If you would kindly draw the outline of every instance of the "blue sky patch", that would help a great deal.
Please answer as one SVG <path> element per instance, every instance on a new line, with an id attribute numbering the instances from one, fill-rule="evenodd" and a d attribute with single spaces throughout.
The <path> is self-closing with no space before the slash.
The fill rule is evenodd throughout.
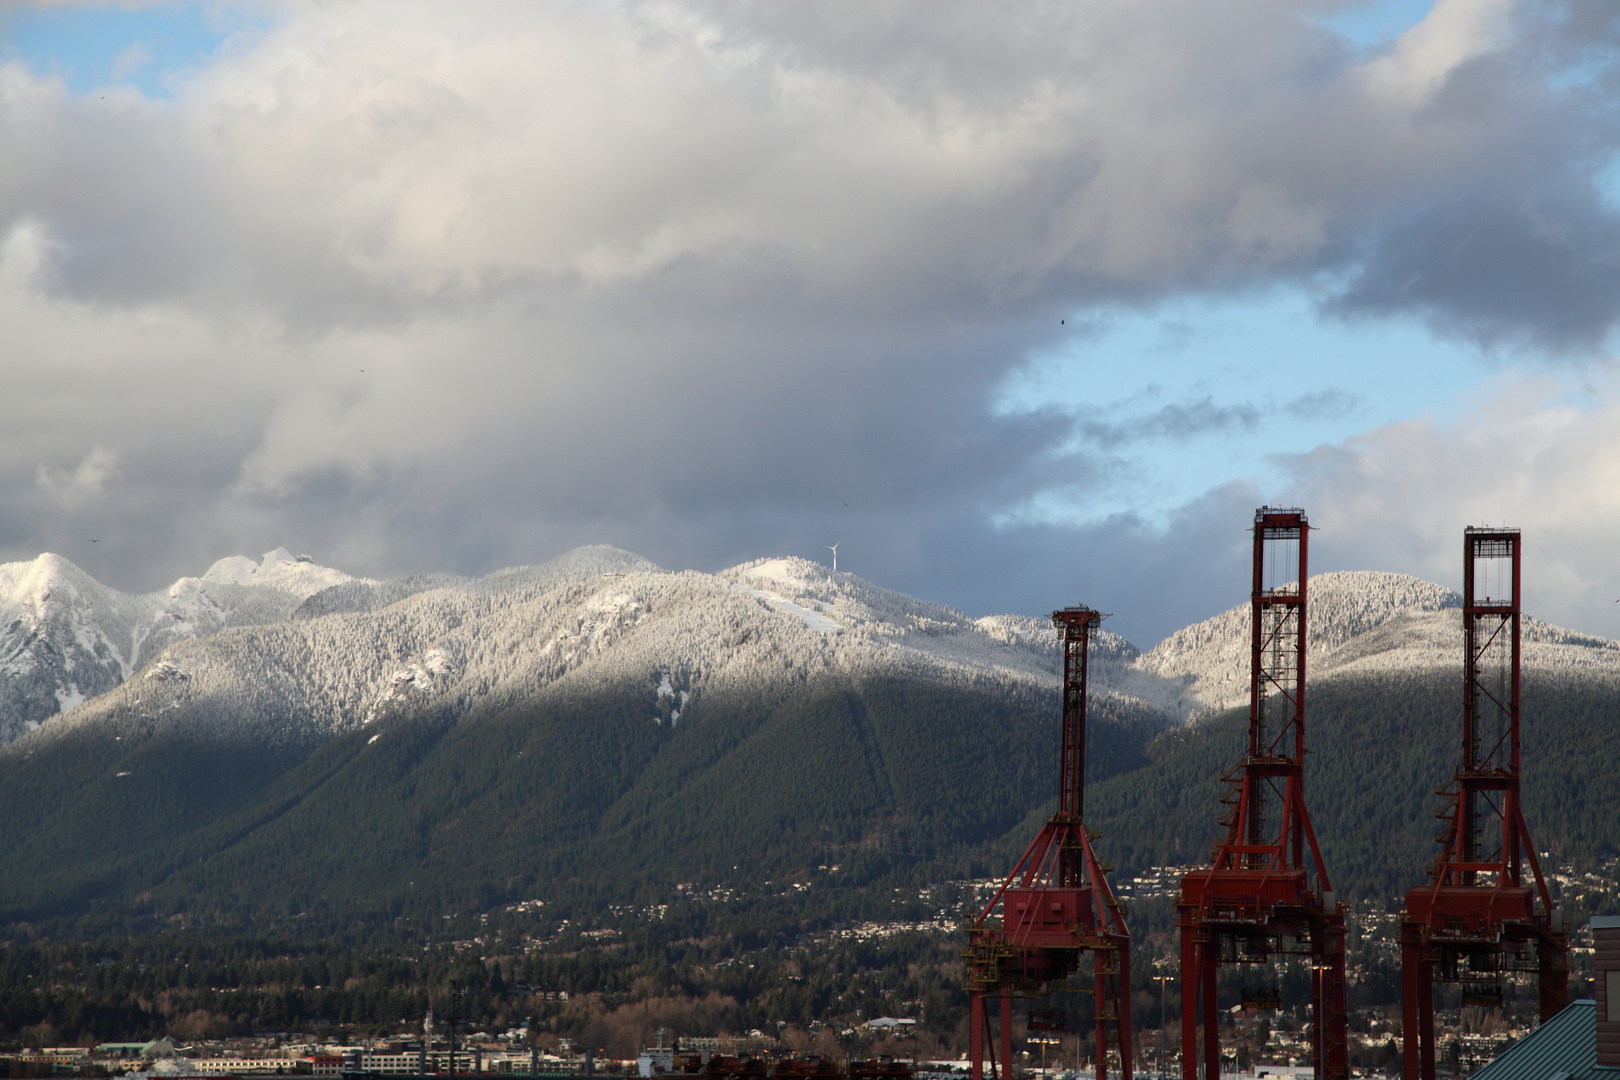
<path id="1" fill-rule="evenodd" d="M 0 19 L 0 59 L 21 59 L 39 74 L 62 78 L 72 92 L 83 95 L 107 86 L 132 85 L 148 98 L 172 98 L 188 74 L 203 66 L 239 33 L 266 23 L 265 11 L 239 4 L 167 4 L 138 9 L 110 5 L 89 7 L 15 7 Z"/>

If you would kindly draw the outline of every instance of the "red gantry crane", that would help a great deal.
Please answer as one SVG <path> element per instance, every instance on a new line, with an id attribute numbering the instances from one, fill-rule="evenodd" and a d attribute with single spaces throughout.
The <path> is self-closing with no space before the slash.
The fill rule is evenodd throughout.
<path id="1" fill-rule="evenodd" d="M 1281 995 L 1271 982 L 1274 961 L 1289 956 L 1309 957 L 1312 970 L 1312 1037 L 1320 1079 L 1345 1080 L 1348 1076 L 1344 922 L 1307 814 L 1304 797 L 1307 576 L 1308 519 L 1301 509 L 1261 507 L 1256 513 L 1253 528 L 1253 557 L 1250 720 L 1248 747 L 1239 764 L 1224 778 L 1231 787 L 1226 837 L 1213 848 L 1210 867 L 1184 875 L 1177 911 L 1181 945 L 1182 1071 L 1183 1080 L 1217 1080 L 1221 1072 L 1215 978 L 1221 964 L 1246 965 L 1265 972 L 1263 985 L 1243 993 L 1246 1008 L 1277 1008 Z"/>
<path id="2" fill-rule="evenodd" d="M 1521 537 L 1518 529 L 1469 528 L 1465 529 L 1463 600 L 1464 674 L 1463 761 L 1450 784 L 1437 792 L 1444 797 L 1442 851 L 1430 867 L 1430 883 L 1409 890 L 1402 918 L 1404 1073 L 1405 1080 L 1433 1080 L 1436 1076 L 1433 988 L 1435 981 L 1460 984 L 1463 1005 L 1501 1006 L 1504 975 L 1535 973 L 1538 979 L 1540 1020 L 1544 1022 L 1568 1004 L 1568 942 L 1542 874 L 1521 808 L 1520 681 L 1521 639 Z M 1528 861 L 1533 888 L 1522 872 Z"/>
<path id="3" fill-rule="evenodd" d="M 1082 991 L 1070 981 L 1087 974 L 1081 959 L 1088 956 L 1095 1007 L 1097 1080 L 1107 1080 L 1110 1040 L 1117 1050 L 1120 1080 L 1133 1080 L 1130 1008 L 1129 934 L 1121 908 L 1104 877 L 1111 869 L 1099 863 L 1083 820 L 1087 652 L 1090 636 L 1104 616 L 1084 605 L 1055 612 L 1052 617 L 1064 650 L 1059 806 L 969 929 L 969 946 L 965 953 L 971 1002 L 971 1080 L 983 1080 L 986 1051 L 991 1039 L 990 1001 L 999 1001 L 999 1054 L 990 1046 L 991 1076 L 1011 1080 L 1012 998 L 1041 998 L 1063 990 Z M 1031 1014 L 1031 1028 L 1055 1026 L 1052 1018 Z"/>

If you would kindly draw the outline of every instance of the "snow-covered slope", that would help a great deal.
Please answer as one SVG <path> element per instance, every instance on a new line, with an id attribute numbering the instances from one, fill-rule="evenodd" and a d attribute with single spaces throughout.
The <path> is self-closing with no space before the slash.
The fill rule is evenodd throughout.
<path id="1" fill-rule="evenodd" d="M 200 578 L 182 578 L 165 591 L 132 597 L 100 584 L 69 560 L 48 552 L 29 562 L 0 564 L 0 742 L 6 744 L 80 702 L 118 687 L 137 669 L 177 640 L 209 636 L 226 627 L 284 621 L 309 595 L 349 580 L 347 574 L 314 564 L 278 547 L 256 563 L 242 556 L 219 560 Z"/>
<path id="2" fill-rule="evenodd" d="M 383 582 L 357 580 L 273 552 L 260 563 L 225 560 L 200 579 L 186 579 L 157 599 L 120 597 L 54 556 L 21 567 L 51 566 L 51 587 L 12 585 L 11 594 L 54 599 L 57 621 L 43 620 L 66 663 L 6 681 L 55 703 L 110 690 L 139 665 L 148 664 L 133 687 L 86 703 L 25 740 L 30 743 L 88 725 L 172 725 L 209 734 L 308 746 L 406 710 L 430 708 L 450 718 L 528 702 L 543 694 L 586 694 L 609 687 L 640 687 L 650 723 L 676 725 L 694 697 L 738 690 L 780 700 L 812 678 L 905 675 L 983 687 L 1052 688 L 1058 683 L 1060 656 L 1047 620 L 1005 615 L 975 619 L 794 557 L 758 560 L 715 574 L 665 571 L 634 554 L 589 546 L 540 566 L 505 570 L 474 580 L 429 574 Z M 1438 586 L 1392 573 L 1338 573 L 1311 579 L 1311 677 L 1458 669 L 1460 650 L 1458 597 Z M 1171 636 L 1146 654 L 1106 630 L 1096 637 L 1090 662 L 1092 706 L 1099 716 L 1174 724 L 1246 700 L 1250 609 L 1246 603 Z M 1620 646 L 1529 621 L 1526 636 L 1526 671 L 1557 671 L 1620 684 Z"/>
<path id="3" fill-rule="evenodd" d="M 474 580 L 428 575 L 391 582 L 344 581 L 312 595 L 287 616 L 171 643 L 128 690 L 87 704 L 37 733 L 35 739 L 99 724 L 176 725 L 206 733 L 308 745 L 409 709 L 428 707 L 457 717 L 471 710 L 525 702 L 542 693 L 588 693 L 604 687 L 640 686 L 646 693 L 649 723 L 680 723 L 680 710 L 696 695 L 737 689 L 780 699 L 813 677 L 905 674 L 985 686 L 1056 687 L 1060 660 L 1052 628 L 1043 620 L 1006 616 L 975 620 L 954 609 L 910 598 L 800 559 L 765 559 L 716 574 L 667 572 L 630 553 L 598 547 L 579 549 L 543 566 L 505 570 Z M 1143 708 L 1110 688 L 1122 679 L 1152 685 L 1157 678 L 1131 669 L 1137 649 L 1105 632 L 1093 657 L 1094 705 L 1116 717 L 1141 717 Z"/>
<path id="4" fill-rule="evenodd" d="M 1314 682 L 1349 676 L 1391 676 L 1397 673 L 1440 672 L 1462 676 L 1461 595 L 1410 576 L 1377 572 L 1337 572 L 1310 578 L 1307 618 L 1309 678 Z M 1246 704 L 1248 693 L 1251 606 L 1245 603 L 1169 636 L 1136 662 L 1137 670 L 1178 686 L 1179 697 L 1154 697 L 1151 687 L 1143 696 L 1156 706 L 1185 720 L 1202 712 Z M 1527 677 L 1543 676 L 1597 681 L 1620 687 L 1620 643 L 1557 628 L 1525 615 L 1523 622 L 1523 669 Z"/>

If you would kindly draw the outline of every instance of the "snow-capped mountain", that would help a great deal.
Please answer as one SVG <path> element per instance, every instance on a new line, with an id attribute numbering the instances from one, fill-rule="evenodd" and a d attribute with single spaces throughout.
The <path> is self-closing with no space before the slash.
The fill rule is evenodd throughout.
<path id="1" fill-rule="evenodd" d="M 500 709 L 544 693 L 578 693 L 609 686 L 643 687 L 650 723 L 676 725 L 693 696 L 745 687 L 779 700 L 817 674 L 919 676 L 978 687 L 1056 687 L 1061 660 L 1048 620 L 1006 614 L 976 619 L 795 557 L 762 559 L 715 574 L 665 571 L 632 553 L 590 546 L 541 566 L 503 570 L 475 580 L 429 574 L 383 582 L 354 579 L 275 550 L 258 562 L 230 558 L 160 594 L 126 598 L 54 555 L 0 568 L 9 597 L 0 700 L 8 740 L 66 709 L 48 728 L 58 733 L 98 724 L 166 724 L 203 733 L 309 746 L 403 711 L 428 707 L 450 718 Z M 1395 573 L 1351 572 L 1312 578 L 1309 619 L 1312 680 L 1348 673 L 1458 669 L 1462 652 L 1457 593 Z M 1249 606 L 1243 605 L 1178 632 L 1145 653 L 1105 630 L 1096 637 L 1091 658 L 1092 707 L 1102 718 L 1170 725 L 1245 701 L 1248 690 Z M 1620 645 L 1527 620 L 1525 671 L 1560 671 L 1620 686 Z M 139 670 L 141 676 L 121 693 L 107 694 Z"/>
<path id="2" fill-rule="evenodd" d="M 257 562 L 241 556 L 219 560 L 201 577 L 183 578 L 161 592 L 130 596 L 101 584 L 67 559 L 48 552 L 29 562 L 0 564 L 0 742 L 5 744 L 84 701 L 119 687 L 137 670 L 176 641 L 208 636 L 230 626 L 255 625 L 283 621 L 310 595 L 346 581 L 349 576 L 278 548 Z"/>
<path id="3" fill-rule="evenodd" d="M 1308 676 L 1314 684 L 1341 677 L 1404 673 L 1454 673 L 1461 678 L 1463 648 L 1460 593 L 1409 576 L 1382 572 L 1330 572 L 1309 579 L 1307 619 Z M 1249 692 L 1251 607 L 1247 602 L 1173 634 L 1134 661 L 1131 672 L 1154 678 L 1142 683 L 1125 680 L 1119 690 L 1136 693 L 1159 710 L 1189 720 L 1204 712 L 1246 704 Z M 1523 619 L 1523 670 L 1527 678 L 1544 675 L 1620 687 L 1620 643 L 1555 627 L 1527 615 Z M 1179 690 L 1173 698 L 1164 696 L 1167 684 Z"/>
<path id="4" fill-rule="evenodd" d="M 505 570 L 474 580 L 428 575 L 388 582 L 344 581 L 313 594 L 278 620 L 267 618 L 169 644 L 128 691 L 91 702 L 49 726 L 60 733 L 88 724 L 160 721 L 203 731 L 309 745 L 410 708 L 429 707 L 455 714 L 517 702 L 542 691 L 579 691 L 607 685 L 644 685 L 650 722 L 677 724 L 684 703 L 716 688 L 753 686 L 779 697 L 818 672 L 928 674 L 943 679 L 1056 686 L 1056 637 L 1042 620 L 1005 616 L 974 621 L 956 610 L 894 593 L 801 559 L 768 559 L 713 574 L 665 571 L 627 552 L 599 547 L 579 549 L 543 566 Z M 1106 634 L 1100 654 L 1126 664 L 1137 650 Z"/>

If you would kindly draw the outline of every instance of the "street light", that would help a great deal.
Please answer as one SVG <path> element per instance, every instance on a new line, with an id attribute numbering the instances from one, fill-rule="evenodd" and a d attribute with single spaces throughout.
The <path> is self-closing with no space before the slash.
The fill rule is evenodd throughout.
<path id="1" fill-rule="evenodd" d="M 1313 1064 L 1316 1080 L 1322 1080 L 1325 1072 L 1325 1038 L 1323 1033 L 1327 1030 L 1325 1005 L 1325 989 L 1323 985 L 1323 973 L 1330 970 L 1330 965 L 1321 959 L 1313 957 L 1311 964 L 1313 976 L 1313 1011 L 1317 1022 L 1313 1031 Z"/>
<path id="2" fill-rule="evenodd" d="M 456 1051 L 455 1030 L 458 998 L 464 999 L 466 989 L 453 979 L 450 984 L 450 1006 L 448 1046 L 449 1052 L 449 1080 L 456 1080 Z"/>
<path id="3" fill-rule="evenodd" d="M 1159 1074 L 1160 1080 L 1166 1080 L 1166 1027 L 1165 1014 L 1166 984 L 1174 976 L 1164 975 L 1157 975 L 1152 977 L 1160 983 L 1161 995 L 1161 1040 L 1159 1064 Z"/>
<path id="4" fill-rule="evenodd" d="M 1038 1043 L 1042 1046 L 1042 1052 L 1041 1075 L 1044 1080 L 1046 1070 L 1047 1046 L 1054 1044 L 1061 1044 L 1061 1038 L 1049 1035 L 1035 1037 L 1031 1037 L 1026 1041 Z"/>

